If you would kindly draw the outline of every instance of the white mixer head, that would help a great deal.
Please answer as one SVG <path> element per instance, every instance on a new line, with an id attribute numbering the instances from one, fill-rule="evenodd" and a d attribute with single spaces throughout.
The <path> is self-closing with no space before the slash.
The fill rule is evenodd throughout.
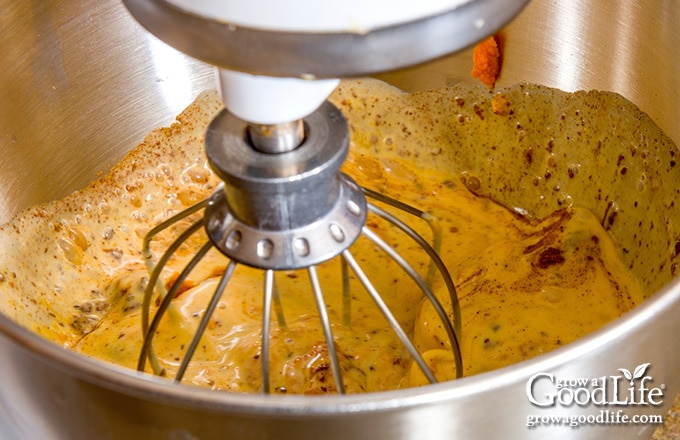
<path id="1" fill-rule="evenodd" d="M 239 118 L 257 124 L 278 124 L 302 119 L 317 109 L 338 84 L 336 78 L 362 75 L 399 68 L 427 61 L 466 47 L 494 32 L 509 21 L 529 0 L 347 0 L 254 0 L 250 1 L 204 0 L 124 0 L 131 13 L 155 35 L 177 49 L 220 68 L 220 82 L 226 107 Z"/>
<path id="2" fill-rule="evenodd" d="M 233 114 L 246 121 L 257 124 L 274 125 L 302 119 L 316 110 L 326 99 L 335 88 L 339 81 L 335 79 L 313 80 L 308 80 L 297 78 L 284 78 L 254 75 L 225 69 L 219 69 L 219 76 L 223 100 L 225 105 Z"/>
<path id="3" fill-rule="evenodd" d="M 257 29 L 288 32 L 334 32 L 365 33 L 378 28 L 390 26 L 437 14 L 456 7 L 470 0 L 431 0 L 416 2 L 405 0 L 377 0 L 369 2 L 362 0 L 325 1 L 307 0 L 292 0 L 284 2 L 275 0 L 263 0 L 244 2 L 231 2 L 215 0 L 170 0 L 176 7 L 216 20 Z M 219 78 L 225 105 L 236 116 L 251 123 L 273 125 L 301 119 L 309 115 L 322 104 L 339 82 L 334 79 L 318 80 L 311 78 L 281 78 L 244 73 L 220 68 Z"/>
<path id="4" fill-rule="evenodd" d="M 289 0 L 285 1 L 275 0 L 255 0 L 247 2 L 216 0 L 167 0 L 171 3 L 185 10 L 207 17 L 237 25 L 274 31 L 318 32 L 326 33 L 335 32 L 366 33 L 379 28 L 398 25 L 403 23 L 444 13 L 472 0 L 424 0 L 416 2 L 409 0 Z"/>

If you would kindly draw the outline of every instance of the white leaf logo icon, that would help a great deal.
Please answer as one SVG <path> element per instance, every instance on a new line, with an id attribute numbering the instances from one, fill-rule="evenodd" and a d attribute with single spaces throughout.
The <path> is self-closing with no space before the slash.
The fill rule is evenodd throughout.
<path id="1" fill-rule="evenodd" d="M 626 379 L 632 382 L 633 378 L 633 375 L 626 369 L 624 368 L 620 368 L 622 369 L 618 369 L 624 376 Z"/>
<path id="2" fill-rule="evenodd" d="M 643 377 L 646 371 L 650 364 L 651 363 L 645 363 L 637 366 L 634 371 L 632 379 L 637 379 Z"/>

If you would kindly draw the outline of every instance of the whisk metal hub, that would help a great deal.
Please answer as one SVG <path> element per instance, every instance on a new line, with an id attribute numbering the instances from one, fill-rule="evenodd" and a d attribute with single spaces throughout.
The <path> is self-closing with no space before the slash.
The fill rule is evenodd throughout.
<path id="1" fill-rule="evenodd" d="M 260 151 L 249 140 L 249 123 L 239 119 L 226 110 L 220 113 L 209 126 L 205 138 L 206 153 L 210 165 L 225 184 L 224 191 L 233 215 L 243 222 L 256 228 L 268 230 L 281 230 L 301 227 L 327 215 L 333 209 L 339 195 L 340 180 L 335 177 L 348 154 L 349 142 L 349 132 L 347 123 L 341 112 L 331 103 L 326 102 L 316 111 L 303 120 L 305 127 L 305 137 L 300 145 L 290 151 L 274 154 Z"/>
<path id="2" fill-rule="evenodd" d="M 360 234 L 367 215 L 366 200 L 360 188 L 347 176 L 339 175 L 338 196 L 336 202 L 326 215 L 307 224 L 295 228 L 275 230 L 257 228 L 240 220 L 232 214 L 224 191 L 216 191 L 209 200 L 205 213 L 207 233 L 215 246 L 223 253 L 235 261 L 262 269 L 289 270 L 302 268 L 321 263 L 338 255 L 353 243 Z M 283 197 L 282 204 L 287 201 Z"/>
<path id="3" fill-rule="evenodd" d="M 210 165 L 224 182 L 223 188 L 214 193 L 205 209 L 206 229 L 215 246 L 233 260 L 262 269 L 288 270 L 301 268 L 320 263 L 336 256 L 351 245 L 360 234 L 367 216 L 367 203 L 361 188 L 339 170 L 348 153 L 348 127 L 343 115 L 331 103 L 326 103 L 304 120 L 306 138 L 293 150 L 277 153 L 263 152 L 249 141 L 249 124 L 226 111 L 221 112 L 209 126 L 206 136 L 206 151 Z"/>

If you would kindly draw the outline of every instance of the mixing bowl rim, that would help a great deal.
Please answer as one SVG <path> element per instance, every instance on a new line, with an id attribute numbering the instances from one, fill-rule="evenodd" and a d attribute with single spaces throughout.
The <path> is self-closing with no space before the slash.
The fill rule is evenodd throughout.
<path id="1" fill-rule="evenodd" d="M 545 354 L 499 369 L 447 382 L 416 388 L 362 394 L 318 396 L 245 394 L 213 391 L 205 388 L 176 384 L 164 379 L 82 355 L 49 341 L 14 322 L 7 316 L 0 314 L 0 334 L 7 336 L 36 358 L 49 364 L 76 378 L 94 385 L 144 400 L 153 400 L 174 406 L 207 408 L 214 411 L 245 415 L 261 416 L 267 414 L 287 417 L 372 412 L 434 404 L 454 398 L 482 393 L 488 389 L 506 387 L 520 380 L 527 380 L 534 374 L 549 371 L 567 362 L 587 355 L 635 329 L 643 329 L 646 322 L 658 318 L 659 314 L 673 306 L 680 307 L 680 276 L 676 278 L 636 308 L 601 328 L 571 343 Z"/>

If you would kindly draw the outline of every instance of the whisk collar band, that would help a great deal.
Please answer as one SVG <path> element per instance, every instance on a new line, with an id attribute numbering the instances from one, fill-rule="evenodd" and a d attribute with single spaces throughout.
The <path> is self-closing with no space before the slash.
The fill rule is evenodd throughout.
<path id="1" fill-rule="evenodd" d="M 339 192 L 335 203 L 326 215 L 300 227 L 276 230 L 261 229 L 243 222 L 233 215 L 223 189 L 218 189 L 211 197 L 205 211 L 205 225 L 208 236 L 219 250 L 230 258 L 243 264 L 261 269 L 290 270 L 304 268 L 324 262 L 338 255 L 344 250 L 351 246 L 361 233 L 367 214 L 367 204 L 361 188 L 350 178 L 343 174 L 337 174 Z"/>

